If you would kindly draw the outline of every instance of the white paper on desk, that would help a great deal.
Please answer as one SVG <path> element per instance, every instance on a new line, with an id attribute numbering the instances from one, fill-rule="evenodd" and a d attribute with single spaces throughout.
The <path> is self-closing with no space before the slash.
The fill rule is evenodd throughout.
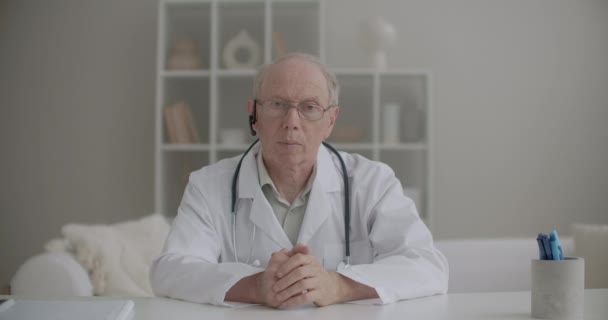
<path id="1" fill-rule="evenodd" d="M 76 301 L 78 300 L 65 301 L 29 300 L 16 298 L 13 306 L 4 312 L 0 313 L 0 320 L 79 320 L 83 319 L 92 320 L 131 320 L 134 316 L 134 303 L 130 300 L 116 300 Z"/>

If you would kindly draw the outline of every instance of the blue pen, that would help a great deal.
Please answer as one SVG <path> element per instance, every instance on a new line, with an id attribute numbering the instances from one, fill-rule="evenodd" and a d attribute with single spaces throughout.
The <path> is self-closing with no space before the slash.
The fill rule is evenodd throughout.
<path id="1" fill-rule="evenodd" d="M 563 260 L 563 254 L 559 237 L 556 230 L 554 229 L 550 234 L 550 239 L 552 256 L 553 260 Z"/>
<path id="2" fill-rule="evenodd" d="M 541 233 L 540 232 L 536 239 L 539 249 L 539 259 L 542 260 L 547 260 L 547 258 L 543 243 L 542 242 L 543 234 Z"/>
<path id="3" fill-rule="evenodd" d="M 552 251 L 551 253 L 551 248 L 548 236 L 543 234 L 542 233 L 542 237 L 543 247 L 544 247 L 547 259 L 548 260 L 553 260 Z"/>

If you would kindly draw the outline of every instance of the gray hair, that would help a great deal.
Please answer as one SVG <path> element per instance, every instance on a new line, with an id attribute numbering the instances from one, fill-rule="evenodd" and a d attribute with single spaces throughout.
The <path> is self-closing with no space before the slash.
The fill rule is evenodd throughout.
<path id="1" fill-rule="evenodd" d="M 300 59 L 315 64 L 326 78 L 330 106 L 337 106 L 340 88 L 335 74 L 329 70 L 330 69 L 316 57 L 312 55 L 303 53 L 289 53 L 282 56 L 270 63 L 262 65 L 258 70 L 253 85 L 253 95 L 257 100 L 261 93 L 263 83 L 271 67 L 289 59 Z"/>

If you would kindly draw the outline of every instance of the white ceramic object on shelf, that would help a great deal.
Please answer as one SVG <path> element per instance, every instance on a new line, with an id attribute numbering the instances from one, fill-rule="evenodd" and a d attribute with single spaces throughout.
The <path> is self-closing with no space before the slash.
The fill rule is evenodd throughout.
<path id="1" fill-rule="evenodd" d="M 397 103 L 392 102 L 384 105 L 383 110 L 383 143 L 395 144 L 400 142 L 400 112 L 401 106 Z"/>
<path id="2" fill-rule="evenodd" d="M 378 16 L 375 16 L 363 22 L 361 26 L 360 39 L 364 47 L 370 50 L 371 58 L 371 66 L 380 70 L 385 70 L 387 66 L 386 49 L 395 43 L 397 36 L 397 32 L 394 26 L 383 18 Z"/>
<path id="3" fill-rule="evenodd" d="M 229 69 L 235 69 L 254 68 L 260 64 L 262 58 L 260 45 L 252 38 L 246 30 L 241 30 L 236 36 L 227 42 L 223 50 L 222 59 L 225 67 Z"/>

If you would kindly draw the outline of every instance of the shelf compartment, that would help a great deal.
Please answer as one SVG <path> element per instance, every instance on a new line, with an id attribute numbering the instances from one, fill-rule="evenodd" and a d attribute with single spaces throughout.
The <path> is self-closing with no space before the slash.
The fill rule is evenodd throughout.
<path id="1" fill-rule="evenodd" d="M 207 130 L 210 116 L 209 100 L 209 80 L 198 78 L 164 78 L 164 93 L 163 110 L 168 107 L 174 106 L 182 101 L 188 106 L 191 112 L 191 117 L 185 115 L 186 121 L 178 121 L 176 127 L 181 128 L 178 130 L 190 130 L 183 127 L 190 123 L 190 118 L 194 126 L 194 130 L 198 137 L 198 141 L 192 140 L 193 143 L 209 143 L 209 130 Z M 164 110 L 162 114 L 163 119 L 162 123 L 163 127 L 163 140 L 166 144 L 170 142 Z M 183 119 L 184 115 L 180 113 L 180 117 Z"/>
<path id="2" fill-rule="evenodd" d="M 319 3 L 307 1 L 293 1 L 289 2 L 273 2 L 271 7 L 272 17 L 271 35 L 272 51 L 272 60 L 278 57 L 277 47 L 282 47 L 286 52 L 301 52 L 319 56 L 320 52 L 319 33 L 320 20 L 319 13 L 320 12 Z"/>
<path id="3" fill-rule="evenodd" d="M 329 140 L 332 143 L 372 143 L 372 123 L 369 119 L 373 119 L 373 77 L 370 75 L 342 75 L 337 77 L 341 87 L 339 104 L 340 106 L 340 112 L 332 133 Z"/>
<path id="4" fill-rule="evenodd" d="M 236 61 L 238 65 L 251 61 L 256 62 L 248 69 L 254 69 L 264 61 L 265 53 L 264 37 L 265 19 L 265 3 L 262 1 L 250 1 L 246 2 L 218 2 L 218 46 L 217 51 L 219 69 L 233 69 L 234 66 L 225 64 L 225 57 L 229 57 L 229 60 Z M 245 32 L 259 50 L 259 58 L 257 62 L 253 58 L 253 51 L 249 50 L 247 45 L 242 45 L 247 42 L 237 41 L 240 45 L 236 45 L 225 52 L 227 46 L 243 32 Z"/>
<path id="5" fill-rule="evenodd" d="M 163 172 L 163 185 L 165 192 L 165 198 L 163 212 L 171 216 L 177 213 L 177 209 L 181 200 L 191 172 L 195 171 L 209 164 L 209 156 L 208 152 L 190 152 L 176 151 L 174 152 L 166 152 L 162 153 L 164 165 Z"/>
<path id="6" fill-rule="evenodd" d="M 178 70 L 171 67 L 170 61 L 176 52 L 176 46 L 184 47 L 194 45 L 195 53 L 194 57 L 200 64 L 200 68 L 195 68 L 195 70 L 209 69 L 211 58 L 210 60 L 211 26 L 211 4 L 206 2 L 190 3 L 165 3 L 166 9 L 165 28 L 164 59 L 163 64 L 167 70 Z M 184 55 L 181 55 L 182 61 L 191 61 L 188 59 L 183 60 Z"/>
<path id="7" fill-rule="evenodd" d="M 384 74 L 380 76 L 380 120 L 381 142 L 386 140 L 385 132 L 391 124 L 382 122 L 391 121 L 395 115 L 399 118 L 399 126 L 397 134 L 401 143 L 424 142 L 427 136 L 426 131 L 427 116 L 428 112 L 427 91 L 428 80 L 426 75 L 422 74 Z M 398 107 L 396 111 L 391 105 Z M 391 112 L 386 120 L 387 113 L 387 112 Z"/>
<path id="8" fill-rule="evenodd" d="M 253 76 L 249 77 L 234 77 L 218 79 L 218 88 L 217 129 L 218 131 L 216 143 L 220 144 L 235 145 L 248 144 L 254 141 L 255 138 L 250 135 L 248 123 L 247 100 L 252 97 Z"/>

